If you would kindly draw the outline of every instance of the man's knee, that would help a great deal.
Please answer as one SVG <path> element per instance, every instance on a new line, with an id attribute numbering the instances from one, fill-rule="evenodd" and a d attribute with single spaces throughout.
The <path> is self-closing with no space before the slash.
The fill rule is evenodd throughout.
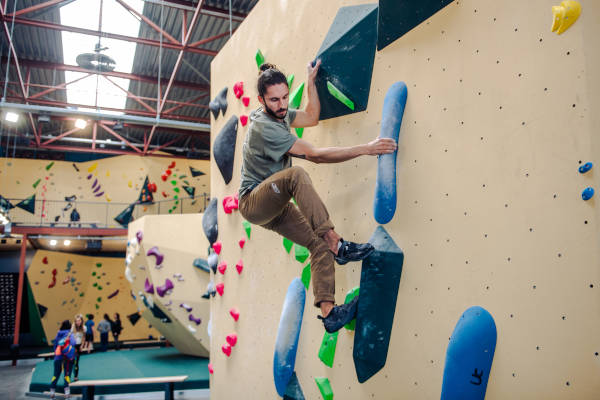
<path id="1" fill-rule="evenodd" d="M 294 166 L 290 167 L 290 172 L 293 180 L 303 183 L 311 183 L 310 177 L 309 175 L 302 167 L 298 166 Z"/>

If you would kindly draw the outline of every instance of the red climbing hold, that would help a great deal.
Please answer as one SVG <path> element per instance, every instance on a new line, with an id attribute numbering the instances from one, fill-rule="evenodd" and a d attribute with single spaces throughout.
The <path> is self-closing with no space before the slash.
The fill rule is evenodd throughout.
<path id="1" fill-rule="evenodd" d="M 236 268 L 238 272 L 238 274 L 242 274 L 241 273 L 243 269 L 243 261 L 240 259 L 236 265 Z"/>
<path id="2" fill-rule="evenodd" d="M 164 196 L 165 198 L 169 196 L 168 195 L 165 191 L 162 191 L 163 198 Z"/>
<path id="3" fill-rule="evenodd" d="M 222 346 L 222 350 L 224 354 L 228 357 L 231 355 L 231 346 L 228 344 L 226 344 Z"/>
<path id="4" fill-rule="evenodd" d="M 222 244 L 219 240 L 212 245 L 212 247 L 216 253 L 216 254 L 220 254 L 222 248 Z"/>
<path id="5" fill-rule="evenodd" d="M 229 312 L 233 319 L 237 322 L 239 318 L 240 315 L 239 310 L 238 310 L 235 308 L 231 308 L 229 311 Z"/>
<path id="6" fill-rule="evenodd" d="M 53 288 L 56 284 L 56 279 L 57 278 L 53 277 L 52 281 L 48 286 L 48 288 Z"/>
<path id="7" fill-rule="evenodd" d="M 225 214 L 231 214 L 233 210 L 237 210 L 239 207 L 239 201 L 237 197 L 235 196 L 228 196 L 224 197 L 222 202 Z"/>
<path id="8" fill-rule="evenodd" d="M 233 347 L 236 345 L 237 341 L 237 335 L 234 333 L 230 334 L 226 337 L 226 340 L 231 347 Z"/>
<path id="9" fill-rule="evenodd" d="M 155 193 L 157 191 L 157 187 L 155 183 L 149 183 L 147 186 L 149 191 L 152 193 Z"/>
<path id="10" fill-rule="evenodd" d="M 245 239 L 241 239 L 238 243 L 239 243 L 240 248 L 242 248 L 243 250 L 245 243 Z"/>
<path id="11" fill-rule="evenodd" d="M 224 290 L 224 283 L 220 283 L 216 285 L 216 291 L 220 294 L 218 295 L 223 296 Z"/>
<path id="12" fill-rule="evenodd" d="M 165 172 L 167 176 L 170 176 L 172 173 L 173 172 L 169 169 L 168 168 Z"/>
<path id="13" fill-rule="evenodd" d="M 55 267 L 52 271 L 52 275 L 55 276 L 57 273 L 57 271 Z"/>
<path id="14" fill-rule="evenodd" d="M 44 264 L 48 264 L 48 260 L 47 257 L 44 257 L 42 261 L 43 263 Z"/>
<path id="15" fill-rule="evenodd" d="M 233 90 L 235 95 L 238 99 L 244 94 L 243 87 L 243 82 L 239 81 L 241 82 L 236 82 L 233 86 Z"/>
<path id="16" fill-rule="evenodd" d="M 243 104 L 247 107 L 249 105 L 250 99 L 249 97 L 243 97 L 242 100 Z"/>
<path id="17" fill-rule="evenodd" d="M 173 161 L 169 164 L 168 168 L 171 169 L 175 167 L 176 163 L 177 162 Z"/>
<path id="18" fill-rule="evenodd" d="M 164 173 L 161 175 L 161 179 L 164 181 L 166 181 L 168 178 L 168 176 Z"/>
<path id="19" fill-rule="evenodd" d="M 246 126 L 248 121 L 248 116 L 244 115 L 241 115 L 240 117 L 240 121 L 242 126 Z"/>
<path id="20" fill-rule="evenodd" d="M 214 371 L 212 363 L 209 363 L 208 366 L 208 370 L 210 374 L 214 374 Z"/>
<path id="21" fill-rule="evenodd" d="M 227 267 L 227 264 L 225 262 L 221 262 L 218 266 L 218 271 L 223 275 L 224 275 Z"/>

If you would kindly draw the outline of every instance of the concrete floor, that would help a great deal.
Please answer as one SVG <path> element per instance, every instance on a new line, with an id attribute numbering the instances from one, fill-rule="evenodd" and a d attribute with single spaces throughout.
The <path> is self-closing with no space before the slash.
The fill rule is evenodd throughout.
<path id="1" fill-rule="evenodd" d="M 40 360 L 34 359 L 30 360 L 19 360 L 16 367 L 12 366 L 10 361 L 0 361 L 0 399 L 5 400 L 29 400 L 33 398 L 24 396 L 28 390 L 32 374 L 33 369 Z M 133 399 L 156 400 L 164 399 L 164 392 L 144 392 L 146 393 L 128 394 L 104 395 L 95 396 L 95 400 L 120 400 Z M 175 391 L 175 398 L 179 400 L 210 400 L 210 393 L 208 389 L 200 389 L 198 390 Z"/>

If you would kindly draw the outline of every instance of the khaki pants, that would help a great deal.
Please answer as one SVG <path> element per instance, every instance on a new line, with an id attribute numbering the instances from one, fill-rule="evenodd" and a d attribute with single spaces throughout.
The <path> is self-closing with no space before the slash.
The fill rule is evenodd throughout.
<path id="1" fill-rule="evenodd" d="M 309 176 L 305 170 L 297 165 L 274 174 L 268 178 L 250 192 L 239 198 L 239 210 L 244 218 L 250 222 L 276 232 L 292 241 L 309 249 L 311 256 L 311 271 L 315 304 L 318 308 L 320 301 L 334 301 L 335 285 L 334 256 L 322 236 L 329 230 L 334 228 L 326 208 L 313 186 Z M 298 203 L 297 207 L 290 202 L 292 196 Z"/>

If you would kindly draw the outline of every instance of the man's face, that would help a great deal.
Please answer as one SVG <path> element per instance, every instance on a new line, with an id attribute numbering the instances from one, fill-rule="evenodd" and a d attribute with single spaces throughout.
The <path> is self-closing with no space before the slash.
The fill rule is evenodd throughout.
<path id="1" fill-rule="evenodd" d="M 268 113 L 278 119 L 284 119 L 287 114 L 289 98 L 289 90 L 288 85 L 284 83 L 269 86 L 264 96 L 259 96 L 258 100 L 267 110 Z"/>

